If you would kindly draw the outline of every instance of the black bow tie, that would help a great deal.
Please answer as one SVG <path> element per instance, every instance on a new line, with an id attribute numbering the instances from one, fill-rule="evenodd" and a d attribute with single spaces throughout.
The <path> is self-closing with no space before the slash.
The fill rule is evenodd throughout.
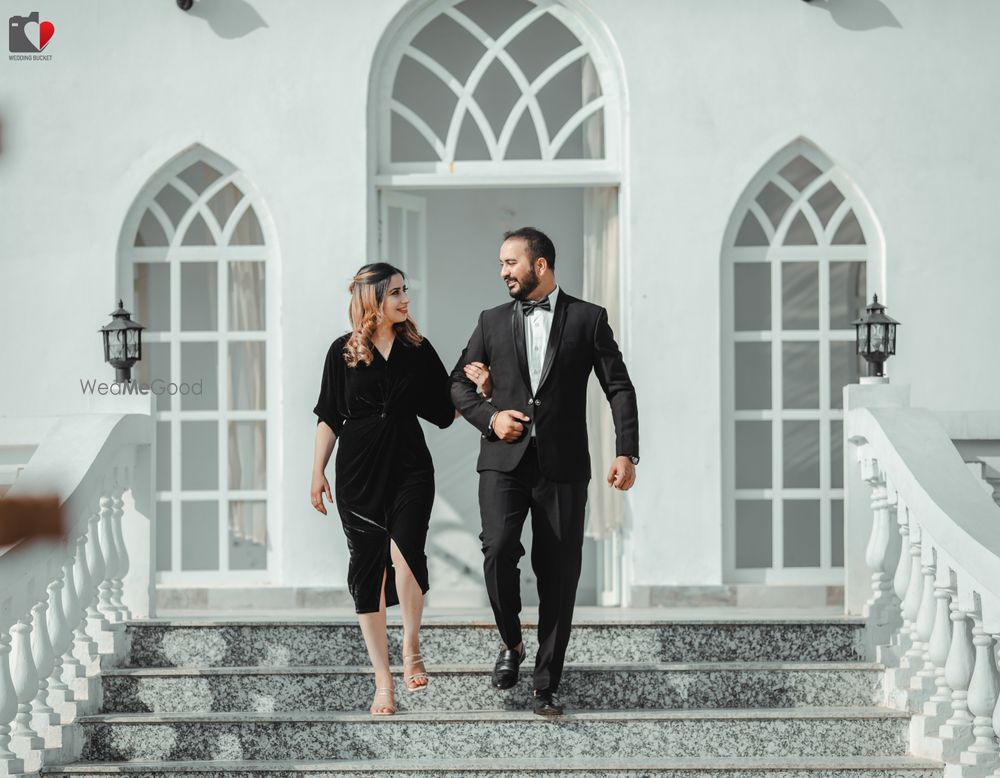
<path id="1" fill-rule="evenodd" d="M 525 317 L 529 316 L 534 310 L 539 309 L 550 311 L 551 307 L 550 301 L 548 295 L 545 298 L 535 301 L 526 300 L 521 302 L 522 312 Z"/>

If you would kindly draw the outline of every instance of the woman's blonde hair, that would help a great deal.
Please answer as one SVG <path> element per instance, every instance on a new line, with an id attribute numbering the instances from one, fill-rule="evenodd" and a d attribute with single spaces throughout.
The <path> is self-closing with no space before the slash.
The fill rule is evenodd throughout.
<path id="1" fill-rule="evenodd" d="M 345 362 L 350 367 L 356 367 L 360 362 L 368 366 L 373 362 L 372 337 L 383 316 L 382 307 L 391 278 L 397 274 L 405 278 L 405 273 L 388 263 L 380 262 L 366 265 L 360 268 L 349 287 L 351 298 L 349 305 L 349 315 L 353 329 L 343 349 Z M 423 340 L 414 321 L 408 316 L 406 321 L 392 325 L 396 335 L 409 345 L 419 345 Z"/>

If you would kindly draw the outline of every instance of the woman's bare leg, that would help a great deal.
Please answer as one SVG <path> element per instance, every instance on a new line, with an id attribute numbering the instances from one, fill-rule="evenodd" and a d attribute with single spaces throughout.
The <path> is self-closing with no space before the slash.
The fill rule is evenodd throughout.
<path id="1" fill-rule="evenodd" d="M 425 667 L 420 659 L 415 659 L 412 655 L 420 655 L 419 635 L 423 606 L 423 592 L 412 571 L 394 540 L 390 540 L 390 551 L 396 572 L 395 577 L 396 587 L 399 598 L 403 625 L 402 653 L 404 658 L 411 657 L 406 663 L 403 674 L 408 675 L 425 672 Z M 412 680 L 409 686 L 414 688 L 426 685 L 428 681 L 424 675 Z"/>
<path id="2" fill-rule="evenodd" d="M 358 614 L 359 623 L 374 671 L 376 689 L 394 688 L 389 661 L 386 619 L 385 582 L 386 573 L 384 571 L 380 597 L 380 608 L 378 612 Z M 391 696 L 383 694 L 376 697 L 372 706 L 372 712 L 387 712 L 393 708 Z"/>

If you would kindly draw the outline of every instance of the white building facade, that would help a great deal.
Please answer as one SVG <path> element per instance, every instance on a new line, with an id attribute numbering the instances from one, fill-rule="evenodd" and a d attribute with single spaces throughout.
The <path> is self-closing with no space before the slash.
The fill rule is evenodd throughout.
<path id="1" fill-rule="evenodd" d="M 382 257 L 409 272 L 418 323 L 450 367 L 456 361 L 480 310 L 505 301 L 495 258 L 502 231 L 530 223 L 554 237 L 560 286 L 608 307 L 640 400 L 641 458 L 636 489 L 624 496 L 599 491 L 613 452 L 599 402 L 590 403 L 595 464 L 588 560 L 579 601 L 608 604 L 826 602 L 844 582 L 843 386 L 859 377 L 851 323 L 874 293 L 903 324 L 888 374 L 912 388 L 912 405 L 960 411 L 993 406 L 1000 368 L 989 356 L 990 335 L 1000 326 L 997 197 L 1000 163 L 994 148 L 1000 56 L 992 40 L 1000 8 L 980 0 L 955 8 L 932 2 L 672 2 L 443 0 L 412 2 L 197 2 L 187 14 L 170 2 L 81 6 L 61 0 L 36 9 L 56 27 L 42 60 L 6 60 L 0 80 L 0 214 L 0 321 L 7 335 L 0 414 L 79 414 L 92 406 L 81 380 L 110 381 L 96 331 L 119 298 L 146 329 L 139 378 L 201 383 L 202 394 L 156 398 L 155 566 L 164 597 L 227 588 L 298 595 L 298 601 L 346 603 L 346 545 L 334 511 L 324 518 L 309 507 L 315 403 L 325 349 L 346 327 L 347 284 L 359 265 Z M 432 605 L 484 606 L 473 456 L 480 436 L 461 420 L 447 431 L 428 430 L 439 491 L 429 537 Z"/>

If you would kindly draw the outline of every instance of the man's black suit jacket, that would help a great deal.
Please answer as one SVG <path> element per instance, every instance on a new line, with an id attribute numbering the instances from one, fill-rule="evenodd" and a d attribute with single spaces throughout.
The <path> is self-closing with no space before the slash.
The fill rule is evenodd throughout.
<path id="1" fill-rule="evenodd" d="M 528 416 L 536 430 L 540 468 L 545 479 L 559 482 L 585 480 L 591 477 L 586 420 L 586 400 L 588 380 L 593 369 L 610 403 L 616 434 L 616 456 L 639 456 L 637 397 L 611 329 L 605 308 L 574 298 L 561 289 L 556 297 L 553 320 L 537 393 L 531 391 L 524 335 L 524 317 L 519 300 L 481 312 L 477 326 L 451 375 L 451 395 L 456 408 L 483 434 L 477 470 L 513 471 L 522 457 L 531 432 L 530 425 L 516 443 L 504 443 L 488 428 L 492 414 L 500 410 L 517 410 Z M 475 384 L 464 375 L 463 366 L 475 360 L 485 363 L 491 371 L 493 390 L 489 403 L 476 392 Z"/>

